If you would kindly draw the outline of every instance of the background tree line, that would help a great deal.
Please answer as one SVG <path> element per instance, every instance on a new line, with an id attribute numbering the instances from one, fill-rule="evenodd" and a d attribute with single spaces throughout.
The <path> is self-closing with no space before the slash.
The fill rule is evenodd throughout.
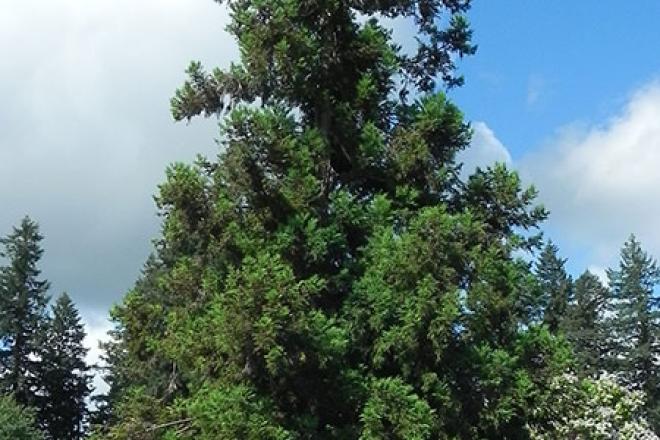
<path id="1" fill-rule="evenodd" d="M 618 382 L 630 389 L 642 391 L 646 397 L 646 414 L 657 431 L 660 427 L 660 389 L 658 385 L 658 363 L 660 359 L 660 311 L 658 307 L 660 298 L 656 289 L 660 280 L 660 270 L 655 259 L 648 255 L 634 236 L 630 236 L 622 248 L 618 267 L 607 270 L 606 286 L 594 273 L 586 271 L 574 281 L 566 272 L 564 259 L 558 257 L 558 248 L 550 242 L 545 246 L 536 265 L 536 274 L 540 288 L 539 295 L 534 303 L 538 311 L 535 315 L 537 323 L 543 323 L 557 335 L 564 336 L 570 341 L 575 357 L 575 369 L 580 377 L 596 378 L 607 373 L 616 378 Z"/>
<path id="2" fill-rule="evenodd" d="M 0 240 L 0 255 L 6 263 L 0 267 L 0 439 L 26 440 L 43 438 L 57 440 L 73 440 L 83 438 L 86 434 L 88 410 L 86 400 L 91 391 L 91 378 L 90 369 L 85 362 L 86 349 L 83 345 L 85 331 L 78 312 L 67 293 L 60 294 L 48 311 L 48 305 L 51 299 L 48 295 L 49 282 L 41 278 L 38 263 L 43 253 L 40 242 L 43 238 L 36 223 L 27 217 L 10 234 Z"/>

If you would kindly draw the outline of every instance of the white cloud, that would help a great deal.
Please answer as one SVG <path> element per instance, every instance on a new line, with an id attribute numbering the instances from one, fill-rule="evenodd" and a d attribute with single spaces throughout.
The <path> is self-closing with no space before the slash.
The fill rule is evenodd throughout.
<path id="1" fill-rule="evenodd" d="M 190 60 L 199 60 L 209 67 L 225 66 L 238 56 L 234 41 L 223 30 L 228 21 L 227 9 L 210 0 L 25 0 L 0 2 L 0 124 L 0 235 L 4 235 L 27 213 L 42 225 L 45 253 L 41 266 L 43 273 L 53 284 L 53 296 L 66 289 L 79 307 L 88 331 L 89 360 L 95 362 L 99 357 L 98 341 L 110 326 L 105 319 L 110 305 L 120 299 L 137 277 L 159 226 L 152 197 L 168 163 L 192 160 L 198 152 L 214 156 L 217 148 L 213 140 L 217 133 L 216 120 L 198 120 L 189 125 L 174 123 L 169 114 L 169 98 L 185 78 L 184 71 Z"/>
<path id="2" fill-rule="evenodd" d="M 602 124 L 590 126 L 569 126 L 560 131 L 559 135 L 540 152 L 529 156 L 522 161 L 521 166 L 524 173 L 540 190 L 541 199 L 551 211 L 549 226 L 557 234 L 560 241 L 588 250 L 586 258 L 600 266 L 607 266 L 616 262 L 618 250 L 630 233 L 636 234 L 646 248 L 660 257 L 660 230 L 657 226 L 660 212 L 660 83 L 652 83 L 635 92 L 619 114 Z"/>
<path id="3" fill-rule="evenodd" d="M 106 312 L 109 305 L 119 299 L 136 278 L 158 227 L 152 196 L 168 162 L 192 160 L 197 153 L 215 154 L 216 120 L 196 120 L 190 125 L 174 123 L 169 114 L 169 99 L 185 77 L 183 72 L 191 59 L 200 60 L 208 66 L 225 66 L 238 54 L 233 40 L 222 30 L 228 21 L 226 9 L 209 0 L 51 0 L 25 0 L 0 3 L 0 57 L 5 61 L 0 68 L 0 185 L 0 235 L 6 234 L 26 213 L 39 221 L 45 236 L 43 274 L 53 282 L 53 294 L 66 289 L 80 307 Z"/>
<path id="4" fill-rule="evenodd" d="M 463 163 L 462 171 L 464 175 L 469 175 L 478 167 L 484 168 L 488 166 L 492 165 L 496 162 L 501 162 L 511 166 L 512 159 L 510 154 L 507 149 L 497 137 L 490 127 L 484 122 L 477 121 L 472 123 L 473 133 L 472 141 L 470 147 L 461 153 L 457 159 Z"/>
<path id="5" fill-rule="evenodd" d="M 597 276 L 600 281 L 605 285 L 609 285 L 609 279 L 607 275 L 607 270 L 601 266 L 593 265 L 588 266 L 588 271 L 594 275 Z"/>
<path id="6" fill-rule="evenodd" d="M 108 331 L 112 328 L 112 324 L 108 319 L 107 315 L 96 312 L 88 312 L 84 321 L 87 335 L 84 341 L 84 345 L 88 350 L 86 361 L 89 366 L 102 366 L 102 357 L 103 353 L 99 343 L 109 341 Z M 93 394 L 104 394 L 108 389 L 108 384 L 102 379 L 100 375 L 95 374 L 93 381 L 93 385 L 94 389 Z"/>

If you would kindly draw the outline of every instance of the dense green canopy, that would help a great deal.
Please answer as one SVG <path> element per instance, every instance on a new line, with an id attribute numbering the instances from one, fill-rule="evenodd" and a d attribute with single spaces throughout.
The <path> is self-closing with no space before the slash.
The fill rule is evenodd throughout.
<path id="1" fill-rule="evenodd" d="M 190 78 L 171 101 L 175 119 L 187 119 L 199 114 L 223 116 L 221 152 L 217 161 L 201 159 L 193 166 L 173 164 L 156 199 L 163 218 L 163 235 L 142 279 L 114 312 L 118 339 L 110 347 L 115 401 L 108 436 L 112 438 L 363 438 L 526 438 L 528 421 L 543 416 L 536 408 L 545 397 L 544 384 L 568 364 L 568 349 L 544 329 L 523 327 L 528 320 L 522 300 L 536 285 L 528 263 L 516 256 L 535 245 L 536 237 L 528 234 L 545 216 L 544 210 L 533 205 L 535 190 L 523 188 L 517 175 L 500 165 L 480 171 L 461 182 L 456 155 L 470 144 L 471 131 L 458 108 L 437 89 L 460 84 L 453 61 L 474 51 L 465 14 L 468 1 L 239 1 L 227 2 L 233 16 L 229 30 L 238 40 L 242 60 L 226 71 L 207 73 L 198 62 L 189 67 Z M 382 17 L 410 19 L 420 31 L 418 52 L 405 55 L 382 22 Z"/>

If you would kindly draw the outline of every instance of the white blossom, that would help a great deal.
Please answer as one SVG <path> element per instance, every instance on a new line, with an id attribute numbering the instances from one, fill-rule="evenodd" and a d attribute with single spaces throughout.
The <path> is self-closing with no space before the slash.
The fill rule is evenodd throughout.
<path id="1" fill-rule="evenodd" d="M 532 439 L 537 440 L 569 439 L 582 440 L 660 440 L 658 436 L 651 431 L 648 424 L 641 414 L 644 401 L 643 393 L 629 390 L 619 385 L 612 377 L 606 376 L 596 380 L 579 380 L 573 375 L 566 374 L 555 379 L 552 385 L 553 405 L 557 418 L 552 422 L 550 427 L 533 425 L 529 426 Z"/>

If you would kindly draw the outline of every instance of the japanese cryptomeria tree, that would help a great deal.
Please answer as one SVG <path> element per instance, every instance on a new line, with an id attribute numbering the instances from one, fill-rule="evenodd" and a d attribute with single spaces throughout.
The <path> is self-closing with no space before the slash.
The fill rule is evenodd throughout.
<path id="1" fill-rule="evenodd" d="M 528 264 L 517 256 L 539 243 L 533 231 L 547 213 L 534 205 L 535 190 L 523 188 L 517 175 L 502 166 L 482 169 L 462 182 L 456 155 L 470 144 L 471 129 L 458 108 L 437 90 L 461 84 L 453 62 L 475 51 L 466 18 L 469 0 L 232 0 L 226 2 L 233 18 L 228 30 L 238 41 L 241 59 L 228 69 L 207 71 L 198 63 L 190 64 L 189 78 L 171 101 L 175 120 L 215 115 L 223 118 L 219 159 L 171 166 L 156 198 L 163 219 L 162 236 L 141 280 L 114 311 L 117 340 L 110 346 L 111 410 L 102 434 L 108 438 L 284 439 L 336 439 L 527 438 L 530 422 L 542 422 L 549 381 L 568 363 L 566 346 L 541 327 L 529 327 L 522 300 L 537 286 Z M 417 49 L 405 54 L 383 22 L 384 18 L 406 20 L 418 30 Z"/>

